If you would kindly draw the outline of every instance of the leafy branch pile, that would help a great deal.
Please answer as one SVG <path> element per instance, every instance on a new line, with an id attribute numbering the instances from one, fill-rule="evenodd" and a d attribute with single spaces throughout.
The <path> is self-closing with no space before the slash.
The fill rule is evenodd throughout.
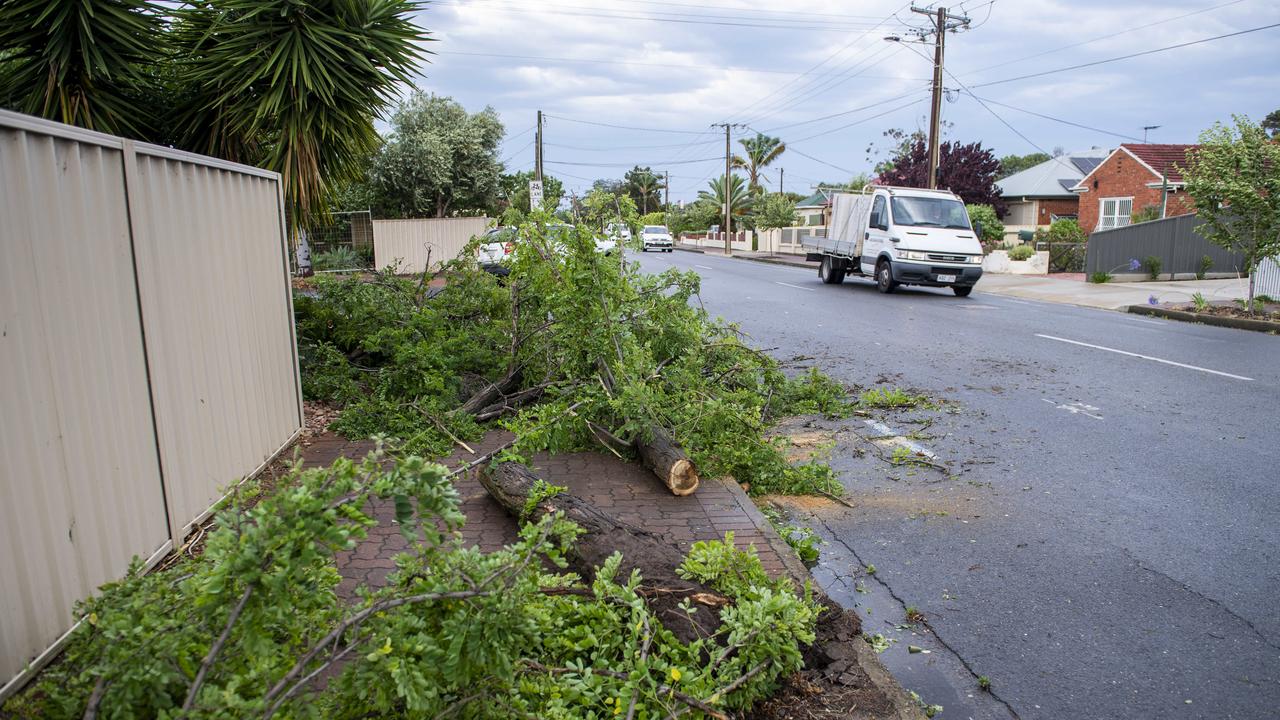
<path id="1" fill-rule="evenodd" d="M 418 280 L 383 274 L 371 279 L 320 278 L 315 297 L 298 298 L 297 308 L 305 394 L 345 405 L 335 430 L 353 438 L 382 433 L 398 438 L 407 450 L 433 456 L 445 455 L 455 443 L 477 437 L 484 423 L 497 420 L 517 434 L 516 458 L 539 450 L 567 451 L 607 446 L 621 453 L 633 441 L 669 432 L 704 473 L 732 476 L 758 493 L 835 491 L 831 470 L 821 463 L 790 466 L 777 442 L 763 436 L 772 419 L 796 413 L 845 413 L 844 388 L 817 372 L 788 380 L 772 358 L 748 346 L 738 328 L 711 318 L 698 306 L 699 277 L 694 273 L 643 274 L 618 258 L 598 253 L 590 230 L 618 214 L 634 215 L 605 192 L 587 197 L 578 230 L 547 227 L 545 215 L 521 226 L 505 283 L 476 267 L 471 249 L 446 267 L 447 285 L 436 294 Z"/>
<path id="2" fill-rule="evenodd" d="M 645 600 L 653 592 L 638 573 L 619 573 L 623 558 L 616 553 L 597 568 L 591 581 L 546 568 L 566 566 L 565 553 L 581 530 L 558 513 L 524 524 L 517 543 L 490 555 L 462 545 L 458 496 L 445 468 L 412 456 L 393 460 L 375 452 L 359 464 L 340 459 L 327 469 L 294 470 L 286 488 L 248 510 L 233 506 L 222 511 L 202 557 L 150 576 L 132 573 L 77 609 L 88 619 L 75 631 L 62 661 L 45 672 L 36 686 L 3 709 L 17 717 L 352 718 L 407 717 L 510 718 L 714 717 L 751 705 L 802 665 L 800 644 L 812 642 L 819 607 L 782 581 L 768 581 L 756 557 L 718 542 L 698 543 L 679 571 L 716 587 L 728 600 L 716 633 L 684 643 L 663 627 Z M 363 541 L 374 522 L 363 510 L 373 497 L 394 503 L 399 529 L 411 543 L 385 588 L 363 590 L 354 605 L 340 602 L 335 554 Z"/>

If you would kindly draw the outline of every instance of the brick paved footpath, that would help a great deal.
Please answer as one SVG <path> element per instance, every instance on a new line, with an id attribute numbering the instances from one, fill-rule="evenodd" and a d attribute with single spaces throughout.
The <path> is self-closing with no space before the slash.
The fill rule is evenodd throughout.
<path id="1" fill-rule="evenodd" d="M 739 486 L 728 480 L 704 477 L 694 495 L 676 498 L 649 470 L 605 453 L 585 452 L 551 456 L 539 453 L 532 458 L 532 466 L 547 482 L 568 487 L 568 491 L 625 521 L 670 539 L 686 551 L 695 540 L 722 539 L 726 531 L 733 531 L 738 547 L 754 544 L 765 569 L 774 577 L 790 572 L 797 579 L 805 576 L 793 554 L 784 560 L 782 554 L 791 552 Z M 352 551 L 338 554 L 337 565 L 344 578 L 338 590 L 341 597 L 351 598 L 359 584 L 380 587 L 395 567 L 393 558 L 408 547 L 394 523 L 394 510 L 391 501 L 374 500 L 369 509 L 379 524 L 369 530 L 368 538 Z M 467 520 L 461 531 L 465 542 L 491 552 L 515 541 L 517 522 L 482 488 L 473 471 L 454 478 Z M 339 457 L 362 458 L 374 447 L 372 441 L 350 441 L 329 433 L 312 442 L 303 455 L 305 467 L 326 466 Z M 454 469 L 510 440 L 511 434 L 494 430 L 473 446 L 476 456 L 461 449 L 440 463 Z"/>

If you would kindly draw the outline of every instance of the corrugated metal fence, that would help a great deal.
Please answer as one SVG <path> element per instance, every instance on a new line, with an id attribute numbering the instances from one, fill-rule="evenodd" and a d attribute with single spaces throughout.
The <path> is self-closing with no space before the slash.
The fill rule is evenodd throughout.
<path id="1" fill-rule="evenodd" d="M 48 657 L 48 649 L 73 625 L 72 604 L 123 573 L 134 556 L 153 563 L 178 544 L 229 485 L 256 471 L 294 438 L 303 424 L 279 176 L 274 173 L 0 111 L 0 398 L 0 669 L 3 698 Z"/>
<path id="2" fill-rule="evenodd" d="M 1265 294 L 1275 298 L 1280 298 L 1280 257 L 1274 258 L 1264 258 L 1259 264 L 1254 276 L 1255 286 L 1255 294 L 1261 295 Z"/>
<path id="3" fill-rule="evenodd" d="M 1172 273 L 1192 276 L 1200 269 L 1202 258 L 1208 256 L 1212 261 L 1212 273 L 1242 273 L 1244 266 L 1243 257 L 1210 242 L 1194 230 L 1202 221 L 1195 215 L 1184 215 L 1092 233 L 1089 238 L 1085 266 L 1085 273 L 1102 272 L 1115 273 L 1118 268 L 1126 273 L 1131 259 L 1141 260 L 1150 255 L 1162 258 L 1162 274 Z"/>
<path id="4" fill-rule="evenodd" d="M 428 269 L 428 263 L 433 269 L 457 257 L 469 241 L 475 236 L 483 234 L 489 226 L 490 220 L 484 217 L 464 217 L 460 218 L 381 220 L 373 220 L 375 267 L 380 270 L 393 265 L 401 273 L 420 273 Z"/>

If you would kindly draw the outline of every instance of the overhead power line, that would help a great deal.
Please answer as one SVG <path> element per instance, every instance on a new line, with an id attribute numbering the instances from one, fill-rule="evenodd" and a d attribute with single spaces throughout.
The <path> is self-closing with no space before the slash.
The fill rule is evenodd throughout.
<path id="1" fill-rule="evenodd" d="M 782 70 L 763 68 L 706 65 L 698 63 L 662 63 L 589 58 L 580 58 L 459 51 L 442 51 L 434 51 L 439 56 L 455 55 L 460 56 L 486 57 L 551 62 L 613 65 L 678 69 L 693 71 L 706 71 L 743 72 L 788 75 L 800 75 L 799 71 Z M 872 76 L 862 75 L 867 79 L 900 79 L 895 76 Z"/>
<path id="2" fill-rule="evenodd" d="M 593 163 L 587 162 L 577 162 L 545 160 L 545 164 L 591 167 L 608 167 L 661 166 L 692 164 L 701 162 L 716 161 L 722 161 L 723 157 L 714 157 L 691 160 L 671 161 L 659 161 L 655 160 L 642 162 Z"/>
<path id="3" fill-rule="evenodd" d="M 1159 48 L 1091 62 L 1085 63 L 983 83 L 973 84 L 973 88 L 987 87 L 1074 70 L 1150 55 L 1209 42 L 1280 27 L 1280 22 L 1247 29 L 1197 40 L 1180 43 Z"/>
<path id="4" fill-rule="evenodd" d="M 769 134 L 786 129 L 796 127 L 852 114 L 877 107 L 928 91 L 918 89 L 904 94 L 851 109 L 811 119 L 774 127 L 765 132 Z"/>
<path id="5" fill-rule="evenodd" d="M 971 92 L 965 89 L 965 93 L 977 101 L 1007 108 L 1062 124 L 1137 142 L 1143 142 L 1142 138 L 1106 130 L 1081 124 L 1029 110 L 1024 108 L 976 96 Z"/>
<path id="6" fill-rule="evenodd" d="M 965 72 L 960 74 L 967 76 L 1050 54 L 1113 38 L 1140 30 L 1171 22 L 1244 2 L 1246 0 L 1233 0 L 1229 2 L 1221 3 L 1190 12 L 1156 21 L 1124 29 L 1119 31 L 1028 55 Z"/>
<path id="7" fill-rule="evenodd" d="M 848 22 L 833 24 L 819 23 L 803 19 L 759 18 L 760 22 L 741 21 L 732 16 L 698 15 L 654 12 L 650 14 L 621 14 L 628 11 L 602 12 L 597 8 L 586 6 L 542 6 L 531 8 L 502 4 L 490 0 L 485 6 L 509 12 L 544 16 L 548 14 L 650 22 L 737 27 L 750 27 L 780 30 L 835 31 L 852 31 L 871 23 Z M 433 4 L 475 8 L 479 4 L 474 0 L 470 2 L 461 2 L 453 0 L 438 0 Z M 584 8 L 580 9 L 563 9 L 559 8 Z M 720 17 L 731 19 L 714 19 Z"/>
<path id="8" fill-rule="evenodd" d="M 635 131 L 665 133 L 701 135 L 706 134 L 706 131 L 681 130 L 671 129 L 638 127 L 570 118 L 551 114 L 544 114 L 545 117 L 569 122 Z"/>
<path id="9" fill-rule="evenodd" d="M 850 128 L 893 113 L 924 102 L 928 98 L 919 98 L 859 120 L 791 141 L 792 142 L 802 142 L 824 136 Z"/>
<path id="10" fill-rule="evenodd" d="M 614 146 L 606 147 L 592 147 L 546 142 L 544 146 L 588 152 L 609 152 L 625 150 L 647 150 L 660 149 L 683 148 L 699 145 L 717 144 L 717 140 L 708 140 L 706 141 L 696 141 L 689 143 L 684 143 L 653 145 Z"/>
<path id="11" fill-rule="evenodd" d="M 910 6 L 911 2 L 906 3 L 867 30 L 808 69 L 798 77 L 780 86 L 757 101 L 747 105 L 733 112 L 729 118 L 735 117 L 754 105 L 762 104 L 795 83 L 799 82 L 843 53 L 868 35 L 877 28 L 890 21 L 896 13 Z"/>

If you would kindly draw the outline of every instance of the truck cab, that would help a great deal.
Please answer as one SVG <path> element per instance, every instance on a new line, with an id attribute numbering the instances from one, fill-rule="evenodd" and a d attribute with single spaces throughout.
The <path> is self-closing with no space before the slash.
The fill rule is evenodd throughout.
<path id="1" fill-rule="evenodd" d="M 866 188 L 863 193 L 836 194 L 832 201 L 832 217 L 827 238 L 805 238 L 806 259 L 819 261 L 819 275 L 825 283 L 840 283 L 849 272 L 874 278 L 880 292 L 892 292 L 899 284 L 952 288 L 957 296 L 967 296 L 981 276 L 982 247 L 961 199 L 949 191 L 874 186 Z"/>

